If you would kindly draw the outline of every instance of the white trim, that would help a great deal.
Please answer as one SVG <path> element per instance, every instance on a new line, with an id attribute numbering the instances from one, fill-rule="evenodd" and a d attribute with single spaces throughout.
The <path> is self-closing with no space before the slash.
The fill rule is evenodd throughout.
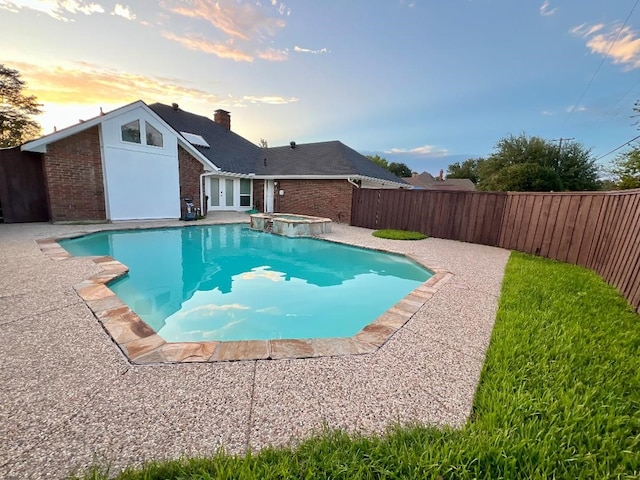
<path id="1" fill-rule="evenodd" d="M 254 173 L 245 174 L 229 172 L 225 172 L 220 170 L 213 172 L 206 172 L 201 176 L 215 176 L 224 177 L 243 178 L 247 178 L 252 179 L 263 178 L 261 177 L 257 177 Z"/>
<path id="2" fill-rule="evenodd" d="M 103 127 L 102 122 L 99 126 L 99 137 L 102 174 L 103 186 L 105 209 L 105 215 L 106 219 L 111 219 L 111 212 L 109 196 L 109 190 L 107 178 L 107 174 L 105 162 L 105 147 L 103 139 L 104 137 L 103 131 Z"/>
<path id="3" fill-rule="evenodd" d="M 252 209 L 254 204 L 253 187 L 253 177 L 245 176 L 241 177 L 228 175 L 206 174 L 202 174 L 200 178 L 205 178 L 204 195 L 208 196 L 208 202 L 206 206 L 207 212 L 218 211 L 246 211 Z M 241 180 L 250 180 L 249 206 L 241 206 Z M 232 205 L 226 205 L 227 186 L 226 181 L 232 181 L 232 190 L 233 196 Z M 215 206 L 211 204 L 214 194 L 211 183 L 213 179 L 218 179 L 218 192 L 215 192 L 215 196 L 217 196 L 219 205 Z M 202 197 L 201 201 L 204 206 L 204 200 Z"/>

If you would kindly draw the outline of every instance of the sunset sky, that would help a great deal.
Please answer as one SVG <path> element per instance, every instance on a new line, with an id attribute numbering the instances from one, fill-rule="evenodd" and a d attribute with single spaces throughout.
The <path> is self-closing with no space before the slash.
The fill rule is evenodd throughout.
<path id="1" fill-rule="evenodd" d="M 413 170 L 435 173 L 452 162 L 489 154 L 503 135 L 524 133 L 549 139 L 574 138 L 600 157 L 640 134 L 634 123 L 632 106 L 640 97 L 640 8 L 637 0 L 313 0 L 294 1 L 194 0 L 0 0 L 0 62 L 19 71 L 46 111 L 39 119 L 45 134 L 99 114 L 139 99 L 149 103 L 179 103 L 182 109 L 209 116 L 219 107 L 231 112 L 233 130 L 256 144 L 264 137 L 270 146 L 338 139 L 362 153 L 407 163 Z M 603 157 L 599 163 L 607 164 L 616 154 Z"/>

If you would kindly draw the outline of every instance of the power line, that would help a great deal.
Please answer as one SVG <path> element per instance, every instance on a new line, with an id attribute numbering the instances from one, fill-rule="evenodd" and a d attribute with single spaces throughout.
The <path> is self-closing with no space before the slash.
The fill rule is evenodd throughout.
<path id="1" fill-rule="evenodd" d="M 589 89 L 604 63 L 612 49 L 615 44 L 619 38 L 622 32 L 626 26 L 632 14 L 637 6 L 640 2 L 640 0 L 636 0 L 634 5 L 628 15 L 623 24 L 618 31 L 617 35 L 613 41 L 610 45 L 606 53 L 603 57 L 602 60 L 578 100 L 573 106 L 566 117 L 565 122 L 566 122 L 579 105 L 583 99 L 586 93 Z"/>
<path id="2" fill-rule="evenodd" d="M 597 161 L 611 154 L 624 147 L 628 145 L 634 141 L 640 138 L 640 134 L 632 139 L 621 145 L 617 147 L 603 155 L 599 156 L 596 160 Z"/>
<path id="3" fill-rule="evenodd" d="M 558 149 L 560 153 L 562 150 L 562 144 L 564 140 L 569 140 L 567 141 L 574 140 L 576 139 L 573 137 L 568 138 L 566 137 L 561 137 L 558 139 L 552 139 L 551 141 L 553 142 L 558 141 L 559 143 L 559 147 Z"/>
<path id="4" fill-rule="evenodd" d="M 635 84 L 620 97 L 611 110 L 606 110 L 593 122 L 591 124 L 587 129 L 587 131 L 590 130 L 597 124 L 607 115 L 618 116 L 620 113 L 620 108 L 619 106 L 623 100 L 639 86 L 640 86 L 640 78 Z"/>

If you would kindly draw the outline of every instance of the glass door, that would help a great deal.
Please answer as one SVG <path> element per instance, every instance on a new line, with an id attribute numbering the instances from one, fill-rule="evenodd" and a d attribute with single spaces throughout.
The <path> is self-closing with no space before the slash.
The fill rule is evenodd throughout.
<path id="1" fill-rule="evenodd" d="M 236 209 L 235 203 L 235 195 L 236 187 L 234 179 L 227 179 L 216 177 L 210 177 L 210 189 L 209 210 L 232 210 Z"/>
<path id="2" fill-rule="evenodd" d="M 225 179 L 224 184 L 224 205 L 227 210 L 234 207 L 234 179 Z"/>

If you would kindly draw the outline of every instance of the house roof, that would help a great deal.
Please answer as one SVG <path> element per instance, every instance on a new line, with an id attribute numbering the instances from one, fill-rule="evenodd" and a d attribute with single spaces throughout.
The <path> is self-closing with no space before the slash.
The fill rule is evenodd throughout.
<path id="1" fill-rule="evenodd" d="M 87 120 L 54 132 L 31 141 L 27 142 L 21 146 L 21 150 L 34 152 L 45 153 L 47 145 L 71 136 L 98 125 L 104 121 L 111 118 L 133 110 L 140 107 L 171 131 L 175 129 L 147 105 L 143 101 L 139 100 L 102 114 Z M 203 155 L 189 142 L 181 136 L 178 132 L 174 132 L 178 138 L 179 143 L 185 148 L 208 169 L 216 169 L 216 166 L 209 161 L 207 157 Z"/>
<path id="2" fill-rule="evenodd" d="M 177 131 L 201 136 L 210 146 L 209 148 L 197 145 L 193 146 L 224 172 L 243 174 L 253 174 L 257 177 L 262 176 L 331 177 L 342 176 L 360 176 L 398 184 L 407 184 L 404 180 L 397 177 L 339 141 L 322 142 L 296 145 L 294 149 L 289 146 L 266 148 L 261 148 L 257 146 L 207 117 L 195 114 L 167 105 L 156 103 L 148 106 L 153 110 Z"/>
<path id="3" fill-rule="evenodd" d="M 339 141 L 329 141 L 306 144 L 297 144 L 294 148 L 287 146 L 262 149 L 262 157 L 256 166 L 255 175 L 275 176 L 296 176 L 300 175 L 319 176 L 359 176 L 386 181 L 391 183 L 406 184 L 406 182 Z"/>
<path id="4" fill-rule="evenodd" d="M 406 179 L 409 183 L 415 187 L 427 190 L 463 190 L 472 191 L 476 190 L 475 184 L 470 179 L 450 179 L 440 180 L 435 178 L 427 172 L 423 172 L 420 174 L 415 174 L 411 177 Z"/>
<path id="5" fill-rule="evenodd" d="M 218 170 L 224 173 L 262 177 L 332 178 L 358 178 L 376 182 L 408 186 L 407 182 L 381 167 L 339 141 L 312 143 L 270 148 L 261 148 L 208 117 L 187 112 L 176 107 L 159 103 L 147 105 L 142 101 L 137 101 L 112 111 L 24 144 L 20 149 L 29 151 L 44 152 L 47 145 L 97 125 L 106 119 L 116 116 L 136 108 L 142 108 L 176 134 L 179 144 L 205 165 L 209 171 Z"/>
<path id="6" fill-rule="evenodd" d="M 210 118 L 188 112 L 172 106 L 159 103 L 155 103 L 148 106 L 175 130 L 201 136 L 210 146 L 193 145 L 200 153 L 225 172 L 244 174 L 253 173 L 255 165 L 260 155 L 261 148 L 223 126 L 218 124 Z"/>

